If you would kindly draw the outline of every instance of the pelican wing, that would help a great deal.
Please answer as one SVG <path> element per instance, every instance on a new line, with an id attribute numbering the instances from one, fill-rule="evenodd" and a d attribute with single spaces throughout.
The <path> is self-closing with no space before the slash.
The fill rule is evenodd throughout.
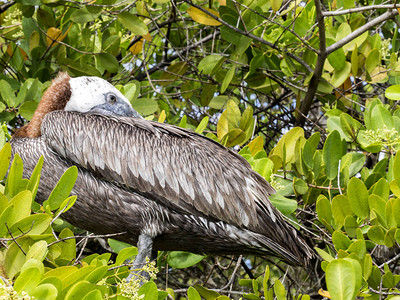
<path id="1" fill-rule="evenodd" d="M 42 125 L 42 135 L 51 149 L 60 155 L 89 170 L 99 178 L 129 189 L 172 209 L 188 214 L 203 216 L 217 221 L 221 220 L 232 225 L 253 229 L 260 229 L 260 209 L 269 216 L 268 222 L 274 223 L 277 213 L 267 199 L 273 190 L 269 183 L 251 169 L 249 165 L 242 157 L 217 143 L 193 132 L 170 125 L 135 118 L 113 117 L 100 115 L 61 111 L 56 111 L 46 115 Z"/>

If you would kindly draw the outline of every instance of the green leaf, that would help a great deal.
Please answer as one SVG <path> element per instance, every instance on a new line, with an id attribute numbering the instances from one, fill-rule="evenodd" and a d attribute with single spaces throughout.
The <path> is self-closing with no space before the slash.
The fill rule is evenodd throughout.
<path id="1" fill-rule="evenodd" d="M 197 291 L 194 287 L 189 287 L 188 292 L 187 290 L 188 300 L 201 300 L 200 294 Z"/>
<path id="2" fill-rule="evenodd" d="M 221 140 L 231 131 L 238 128 L 241 117 L 241 113 L 237 105 L 234 101 L 230 100 L 228 100 L 226 109 L 221 115 L 218 121 L 217 128 L 217 134 L 219 139 Z M 231 137 L 231 141 L 243 132 L 240 128 L 239 131 L 232 132 Z M 245 134 L 244 134 L 244 138 L 245 138 Z"/>
<path id="3" fill-rule="evenodd" d="M 117 61 L 116 57 L 111 54 L 107 53 L 101 53 L 95 56 L 95 57 L 100 65 L 106 70 L 112 73 L 116 73 L 118 72 L 119 64 L 118 59 Z"/>
<path id="4" fill-rule="evenodd" d="M 391 100 L 400 100 L 400 85 L 393 85 L 389 87 L 385 90 L 385 97 Z"/>
<path id="5" fill-rule="evenodd" d="M 334 259 L 330 254 L 323 250 L 317 247 L 315 247 L 316 252 L 326 261 L 329 262 L 333 261 Z"/>
<path id="6" fill-rule="evenodd" d="M 328 41 L 331 45 L 333 42 L 337 42 L 348 36 L 352 31 L 352 30 L 350 26 L 347 22 L 342 22 L 337 30 L 335 40 Z M 340 49 L 344 50 L 347 55 L 348 48 L 348 44 L 347 44 Z M 341 1 L 339 5 L 343 4 L 342 3 Z"/>
<path id="7" fill-rule="evenodd" d="M 92 290 L 97 286 L 87 281 L 82 280 L 74 284 L 68 291 L 65 297 L 65 300 L 76 300 L 81 299 L 86 295 L 92 291 Z"/>
<path id="8" fill-rule="evenodd" d="M 176 62 L 178 63 L 171 64 L 161 75 L 159 79 L 160 79 L 160 83 L 158 83 L 162 86 L 167 86 L 171 84 L 172 84 L 178 80 L 180 80 L 180 76 L 184 74 L 186 71 L 189 65 L 185 62 Z"/>
<path id="9" fill-rule="evenodd" d="M 170 266 L 174 268 L 187 268 L 196 264 L 203 260 L 205 256 L 182 251 L 173 251 L 168 254 L 167 261 Z"/>
<path id="10" fill-rule="evenodd" d="M 265 273 L 263 279 L 263 283 L 264 297 L 267 298 L 267 295 L 266 294 L 268 290 L 268 281 L 270 272 L 269 267 L 267 264 L 265 271 Z"/>
<path id="11" fill-rule="evenodd" d="M 204 106 L 208 106 L 214 96 L 217 86 L 216 84 L 204 84 L 201 92 L 200 99 L 200 104 Z M 226 97 L 227 100 L 229 98 L 226 96 L 220 96 L 222 97 Z M 212 108 L 220 109 L 221 108 L 213 107 Z M 226 102 L 225 100 L 224 104 Z"/>
<path id="12" fill-rule="evenodd" d="M 364 280 L 368 280 L 372 272 L 372 259 L 370 254 L 366 254 L 363 261 L 363 276 Z"/>
<path id="13" fill-rule="evenodd" d="M 328 60 L 329 62 L 336 71 L 339 71 L 343 69 L 346 65 L 346 57 L 344 52 L 342 48 L 340 48 L 328 55 Z"/>
<path id="14" fill-rule="evenodd" d="M 224 56 L 218 55 L 208 55 L 199 62 L 198 67 L 199 71 L 207 75 L 212 75 L 216 73 L 222 65 L 225 60 Z"/>
<path id="15" fill-rule="evenodd" d="M 38 261 L 43 261 L 48 251 L 47 246 L 47 242 L 43 240 L 39 240 L 41 241 L 38 241 L 31 246 L 26 254 L 26 260 L 33 259 L 40 260 Z"/>
<path id="16" fill-rule="evenodd" d="M 120 23 L 134 34 L 136 35 L 140 35 L 142 36 L 147 34 L 148 33 L 148 29 L 145 23 L 138 17 L 128 12 L 125 11 L 118 14 L 118 18 L 117 18 Z"/>
<path id="17" fill-rule="evenodd" d="M 308 192 L 309 188 L 307 183 L 303 180 L 298 178 L 295 178 L 293 182 L 293 187 L 295 192 L 299 195 L 303 195 Z M 273 168 L 273 165 L 272 166 Z"/>
<path id="18" fill-rule="evenodd" d="M 112 250 L 116 253 L 119 253 L 122 249 L 130 247 L 133 247 L 130 244 L 119 241 L 109 238 L 107 241 Z"/>
<path id="19" fill-rule="evenodd" d="M 379 222 L 384 226 L 386 226 L 386 201 L 378 195 L 373 194 L 371 195 L 370 195 L 368 199 L 369 207 L 378 217 Z"/>
<path id="20" fill-rule="evenodd" d="M 349 181 L 348 188 L 348 195 L 349 203 L 351 207 L 353 212 L 360 218 L 365 219 L 369 214 L 368 193 L 367 189 L 364 184 L 359 178 L 354 177 Z"/>
<path id="21" fill-rule="evenodd" d="M 32 240 L 28 238 L 19 238 L 18 241 L 19 245 L 15 244 L 17 243 L 13 243 L 7 248 L 4 263 L 4 267 L 8 278 L 12 279 L 17 273 L 19 273 L 25 261 L 25 254 L 21 251 L 20 246 L 25 252 L 31 243 L 32 245 Z"/>
<path id="22" fill-rule="evenodd" d="M 274 291 L 277 299 L 280 300 L 286 300 L 286 292 L 285 288 L 282 283 L 278 280 L 276 280 L 274 284 Z"/>
<path id="23" fill-rule="evenodd" d="M 26 188 L 32 192 L 32 198 L 35 199 L 37 191 L 39 186 L 41 170 L 43 165 L 44 160 L 43 156 L 41 156 L 32 173 L 28 184 Z"/>
<path id="24" fill-rule="evenodd" d="M 304 136 L 304 131 L 303 129 L 299 127 L 295 127 L 285 134 L 279 141 L 273 150 L 270 152 L 269 157 L 273 156 L 271 155 L 276 155 L 281 158 L 284 164 L 286 164 L 291 163 L 294 159 L 296 155 L 295 147 L 297 140 Z"/>
<path id="25" fill-rule="evenodd" d="M 349 77 L 351 70 L 351 65 L 350 63 L 346 61 L 345 64 L 344 68 L 340 70 L 335 70 L 331 79 L 331 84 L 336 88 L 343 84 L 348 77 Z"/>
<path id="26" fill-rule="evenodd" d="M 327 197 L 323 195 L 319 195 L 321 196 L 318 196 L 316 204 L 316 209 L 319 221 L 320 220 L 324 220 L 329 224 L 331 223 L 332 219 L 332 213 L 331 204 Z"/>
<path id="27" fill-rule="evenodd" d="M 58 244 L 61 248 L 61 253 L 59 257 L 59 258 L 64 259 L 68 261 L 75 259 L 76 255 L 76 243 L 75 238 L 69 238 L 74 236 L 74 233 L 68 228 L 64 228 L 59 235 L 60 240 L 61 239 L 65 239 L 62 243 L 58 243 Z"/>
<path id="28" fill-rule="evenodd" d="M 38 260 L 33 258 L 34 259 L 30 259 L 26 260 L 21 269 L 21 273 L 22 273 L 26 270 L 30 268 L 35 268 L 39 270 L 40 274 L 44 275 L 44 266 L 42 262 Z"/>
<path id="29" fill-rule="evenodd" d="M 332 241 L 334 244 L 336 251 L 339 251 L 340 249 L 345 250 L 347 250 L 351 243 L 350 239 L 344 234 L 343 233 L 339 231 L 335 231 L 332 236 Z"/>
<path id="30" fill-rule="evenodd" d="M 158 102 L 150 98 L 138 98 L 133 100 L 132 99 L 131 103 L 134 109 L 140 114 L 145 115 L 145 116 L 150 115 L 157 111 L 158 107 Z"/>
<path id="31" fill-rule="evenodd" d="M 214 291 L 212 291 L 208 289 L 203 287 L 203 286 L 196 284 L 194 287 L 204 299 L 209 300 L 213 300 L 217 298 L 220 294 Z"/>
<path id="32" fill-rule="evenodd" d="M 327 177 L 330 181 L 337 177 L 338 173 L 338 169 L 339 161 L 342 156 L 342 144 L 340 135 L 338 131 L 335 130 L 329 134 L 324 145 L 323 150 L 323 154 L 326 172 Z"/>
<path id="33" fill-rule="evenodd" d="M 346 261 L 350 262 L 353 268 L 353 271 L 355 275 L 356 279 L 356 284 L 354 288 L 354 292 L 352 298 L 353 299 L 355 299 L 360 288 L 361 288 L 362 282 L 362 268 L 358 257 L 353 258 L 352 259 L 350 255 L 349 257 L 343 259 Z M 358 242 L 365 242 L 363 241 L 355 241 Z"/>
<path id="34" fill-rule="evenodd" d="M 221 94 L 224 93 L 227 88 L 232 80 L 235 73 L 236 65 L 233 65 L 228 71 L 225 76 L 223 82 L 222 81 L 220 92 Z"/>
<path id="35" fill-rule="evenodd" d="M 65 199 L 69 196 L 76 181 L 78 175 L 78 171 L 76 166 L 73 166 L 68 169 L 64 173 L 51 193 L 48 199 L 48 202 L 51 210 L 53 210 L 58 209 Z"/>
<path id="36" fill-rule="evenodd" d="M 28 182 L 24 182 L 22 178 L 23 172 L 23 164 L 22 160 L 18 154 L 17 152 L 14 157 L 6 182 L 4 194 L 9 195 L 7 196 L 12 197 L 14 196 L 26 188 L 26 183 Z"/>
<path id="37" fill-rule="evenodd" d="M 140 84 L 138 81 L 134 81 L 125 85 L 123 89 L 123 93 L 126 98 L 132 103 L 134 100 L 138 98 L 140 90 Z"/>
<path id="38" fill-rule="evenodd" d="M 372 241 L 380 245 L 384 245 L 385 243 L 384 239 L 385 237 L 385 233 L 382 227 L 378 225 L 374 226 L 371 226 L 368 231 L 367 234 L 368 236 L 371 240 Z"/>
<path id="39" fill-rule="evenodd" d="M 207 127 L 209 121 L 209 117 L 207 116 L 205 116 L 201 121 L 197 127 L 195 131 L 197 133 L 202 134 L 203 132 Z"/>
<path id="40" fill-rule="evenodd" d="M 354 216 L 349 215 L 347 216 L 346 216 L 344 220 L 344 224 L 345 230 L 348 236 L 353 237 L 356 235 L 356 230 L 358 229 L 358 225 Z"/>
<path id="41" fill-rule="evenodd" d="M 278 11 L 280 8 L 282 4 L 283 0 L 271 0 L 271 6 L 273 10 L 274 13 Z"/>
<path id="42" fill-rule="evenodd" d="M 268 181 L 270 181 L 273 170 L 274 165 L 273 162 L 269 159 L 267 158 L 257 159 L 253 169 L 253 170 L 260 174 L 261 175 Z"/>
<path id="43" fill-rule="evenodd" d="M 0 151 L 0 180 L 2 180 L 5 176 L 7 173 L 9 166 L 11 158 L 11 145 L 8 143 L 6 143 L 2 148 Z"/>
<path id="44" fill-rule="evenodd" d="M 142 285 L 138 291 L 138 295 L 144 295 L 144 297 L 139 299 L 149 300 L 153 300 L 158 299 L 158 292 L 156 284 L 153 282 L 146 282 L 146 283 Z"/>
<path id="45" fill-rule="evenodd" d="M 387 108 L 385 108 L 382 104 L 380 105 L 376 105 L 372 108 L 371 113 L 371 127 L 367 129 L 377 130 L 382 129 L 386 126 L 388 130 L 394 128 L 394 123 L 393 118 L 391 114 Z"/>
<path id="46" fill-rule="evenodd" d="M 8 233 L 8 229 L 7 226 L 11 223 L 10 220 L 12 220 L 14 217 L 15 212 L 14 207 L 15 206 L 8 205 L 7 197 L 4 197 L 5 199 L 7 205 L 5 209 L 1 212 L 0 219 L 0 235 L 1 237 L 5 237 Z M 6 224 L 8 225 L 6 226 L 5 226 Z"/>
<path id="47" fill-rule="evenodd" d="M 75 203 L 77 199 L 77 198 L 76 194 L 75 196 L 71 196 L 64 200 L 60 206 L 61 207 L 57 210 L 56 214 L 60 213 L 62 210 L 62 213 L 64 213 L 70 209 Z"/>
<path id="48" fill-rule="evenodd" d="M 182 128 L 187 128 L 187 117 L 188 116 L 184 115 L 181 120 L 178 126 Z"/>
<path id="49" fill-rule="evenodd" d="M 354 45 L 354 48 L 351 55 L 351 61 L 352 73 L 354 77 L 357 76 L 358 72 L 358 52 L 357 45 Z"/>
<path id="50" fill-rule="evenodd" d="M 351 216 L 353 213 L 348 199 L 347 196 L 343 195 L 338 195 L 332 199 L 332 213 L 334 218 L 338 225 L 337 229 L 340 229 L 344 224 L 344 223 L 346 216 Z"/>
<path id="51" fill-rule="evenodd" d="M 44 299 L 55 300 L 58 294 L 58 292 L 62 290 L 62 282 L 59 278 L 53 277 L 46 277 L 41 281 L 39 286 L 37 286 L 35 290 L 35 291 L 30 295 L 35 297 L 35 299 Z"/>
<path id="52" fill-rule="evenodd" d="M 0 80 L 0 94 L 3 100 L 6 104 L 9 107 L 7 108 L 15 107 L 16 103 L 16 97 L 14 93 L 14 90 L 7 81 L 3 80 Z"/>
<path id="53" fill-rule="evenodd" d="M 225 137 L 227 138 L 226 143 L 226 147 L 232 147 L 240 144 L 244 142 L 246 138 L 246 133 L 240 129 L 239 128 L 235 128 L 235 129 L 230 130 L 226 136 Z"/>
<path id="54" fill-rule="evenodd" d="M 26 270 L 19 275 L 14 284 L 14 290 L 20 293 L 24 290 L 28 295 L 32 295 L 40 281 L 43 275 L 38 268 L 33 267 Z"/>
<path id="55" fill-rule="evenodd" d="M 354 119 L 349 115 L 345 113 L 344 113 L 340 115 L 340 121 L 343 131 L 351 141 L 356 139 L 358 132 L 361 126 L 361 123 L 360 123 Z"/>
<path id="56" fill-rule="evenodd" d="M 32 197 L 32 193 L 26 190 L 21 192 L 11 199 L 9 205 L 14 208 L 13 209 L 13 210 L 8 221 L 9 223 L 6 225 L 11 226 L 17 222 L 29 216 L 30 216 L 31 211 Z"/>
<path id="57" fill-rule="evenodd" d="M 288 216 L 289 215 L 293 213 L 297 208 L 297 201 L 292 199 L 287 198 L 282 195 L 278 193 L 274 194 L 272 194 L 269 199 L 270 199 L 271 203 L 283 214 Z"/>
<path id="58" fill-rule="evenodd" d="M 400 227 L 400 199 L 396 199 L 390 202 L 392 202 L 392 214 L 396 222 L 398 227 Z M 386 206 L 388 206 L 389 202 L 388 202 Z M 386 208 L 387 210 L 387 207 Z"/>
<path id="59" fill-rule="evenodd" d="M 116 265 L 120 265 L 124 263 L 127 259 L 131 259 L 134 256 L 138 254 L 138 251 L 136 247 L 131 246 L 120 250 L 117 257 L 116 261 Z"/>
<path id="60" fill-rule="evenodd" d="M 25 101 L 19 108 L 19 112 L 21 116 L 30 121 L 31 120 L 34 113 L 38 106 L 38 103 L 35 101 Z"/>
<path id="61" fill-rule="evenodd" d="M 66 67 L 73 76 L 97 76 L 97 77 L 101 76 L 101 75 L 98 69 L 97 69 L 93 66 L 82 62 L 74 61 L 70 59 L 66 58 L 62 58 L 59 62 L 61 65 Z"/>
<path id="62" fill-rule="evenodd" d="M 379 65 L 380 59 L 380 54 L 378 49 L 374 48 L 368 53 L 365 64 L 367 72 L 371 75 L 375 68 Z"/>
<path id="63" fill-rule="evenodd" d="M 217 110 L 224 108 L 225 106 L 228 102 L 230 100 L 234 101 L 237 105 L 239 102 L 239 100 L 238 99 L 234 97 L 224 96 L 217 96 L 212 98 L 208 105 L 210 108 L 219 109 Z"/>
<path id="64" fill-rule="evenodd" d="M 71 20 L 76 23 L 83 24 L 94 21 L 97 19 L 100 14 L 100 13 L 91 13 L 85 5 L 84 7 L 74 10 L 72 14 L 71 15 Z"/>
<path id="65" fill-rule="evenodd" d="M 85 277 L 85 280 L 93 284 L 95 284 L 102 279 L 103 279 L 106 274 L 108 270 L 109 266 L 105 265 L 97 268 L 90 273 Z"/>
<path id="66" fill-rule="evenodd" d="M 356 280 L 356 272 L 350 262 L 343 259 L 337 259 L 330 262 L 326 270 L 326 281 L 328 290 L 333 300 L 343 300 L 354 299 L 353 295 L 355 294 Z"/>
<path id="67" fill-rule="evenodd" d="M 100 290 L 92 290 L 91 292 L 87 293 L 83 299 L 81 300 L 102 300 L 104 299 L 102 293 L 101 294 Z"/>
<path id="68" fill-rule="evenodd" d="M 399 188 L 400 186 L 400 151 L 398 151 L 395 156 L 394 158 L 393 167 L 393 176 L 396 183 Z"/>

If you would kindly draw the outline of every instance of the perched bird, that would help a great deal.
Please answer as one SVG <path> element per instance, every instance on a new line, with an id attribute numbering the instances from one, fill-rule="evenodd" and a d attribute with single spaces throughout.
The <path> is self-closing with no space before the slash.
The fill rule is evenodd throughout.
<path id="1" fill-rule="evenodd" d="M 73 207 L 62 216 L 75 226 L 98 234 L 123 233 L 115 238 L 138 246 L 139 253 L 135 262 L 136 266 L 142 265 L 153 250 L 179 250 L 197 253 L 274 255 L 293 265 L 307 265 L 313 254 L 297 230 L 283 220 L 281 213 L 273 207 L 267 197 L 275 191 L 264 178 L 252 170 L 247 161 L 237 154 L 214 141 L 188 130 L 165 124 L 145 120 L 132 108 L 129 102 L 118 90 L 105 80 L 95 77 L 82 77 L 72 78 L 66 73 L 60 73 L 44 94 L 30 123 L 20 128 L 14 135 L 11 141 L 13 153 L 19 153 L 24 163 L 24 175 L 29 177 L 41 155 L 45 156 L 41 179 L 36 199 L 40 203 L 46 200 L 60 177 L 69 167 L 75 165 L 78 169 L 78 178 L 72 191 L 78 198 Z"/>

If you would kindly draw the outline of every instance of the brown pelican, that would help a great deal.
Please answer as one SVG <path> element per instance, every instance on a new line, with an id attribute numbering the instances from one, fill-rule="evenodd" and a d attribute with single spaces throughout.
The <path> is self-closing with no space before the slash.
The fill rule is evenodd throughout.
<path id="1" fill-rule="evenodd" d="M 72 208 L 62 216 L 75 226 L 100 234 L 124 232 L 118 239 L 138 246 L 139 253 L 134 265 L 141 265 L 153 250 L 179 250 L 197 253 L 222 254 L 248 254 L 273 255 L 295 265 L 307 265 L 313 253 L 294 227 L 285 222 L 280 212 L 271 205 L 267 197 L 275 191 L 264 178 L 252 170 L 248 162 L 236 153 L 209 139 L 193 132 L 170 125 L 145 120 L 132 108 L 129 102 L 119 91 L 106 81 L 95 77 L 70 78 L 66 73 L 60 73 L 44 94 L 30 123 L 19 129 L 14 135 L 11 142 L 13 153 L 19 153 L 24 163 L 25 176 L 29 176 L 41 155 L 45 156 L 41 180 L 36 201 L 41 202 L 47 199 L 57 181 L 68 167 L 76 165 L 80 171 L 72 193 L 79 198 Z"/>

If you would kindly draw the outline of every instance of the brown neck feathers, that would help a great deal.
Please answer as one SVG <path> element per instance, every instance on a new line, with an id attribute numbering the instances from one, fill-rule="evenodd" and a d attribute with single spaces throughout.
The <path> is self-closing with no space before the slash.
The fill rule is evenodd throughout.
<path id="1" fill-rule="evenodd" d="M 71 95 L 71 91 L 69 82 L 70 76 L 65 72 L 60 72 L 57 77 L 53 80 L 51 85 L 45 92 L 29 124 L 26 125 L 17 130 L 13 136 L 14 137 L 26 137 L 33 138 L 41 136 L 41 126 L 44 116 L 48 113 L 52 111 L 59 110 L 63 110 L 69 100 Z"/>

